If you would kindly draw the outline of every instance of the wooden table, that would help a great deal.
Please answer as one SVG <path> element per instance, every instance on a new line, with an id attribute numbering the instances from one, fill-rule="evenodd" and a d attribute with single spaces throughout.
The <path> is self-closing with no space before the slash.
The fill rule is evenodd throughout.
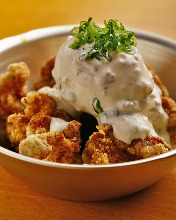
<path id="1" fill-rule="evenodd" d="M 95 202 L 74 202 L 56 199 L 37 192 L 7 173 L 4 169 L 0 167 L 0 220 L 8 219 L 12 220 L 25 219 L 120 219 L 158 219 L 176 219 L 176 169 L 156 184 L 145 190 L 129 196 L 111 201 Z M 14 35 L 36 28 L 57 25 L 79 23 L 80 20 L 86 20 L 89 16 L 93 17 L 95 22 L 102 23 L 104 19 L 108 19 L 113 18 L 121 20 L 125 26 L 141 29 L 154 32 L 171 38 L 176 40 L 176 0 L 162 0 L 158 1 L 148 0 L 90 0 L 86 1 L 82 0 L 19 0 L 7 0 L 5 1 L 0 1 L 0 39 L 9 36 Z"/>

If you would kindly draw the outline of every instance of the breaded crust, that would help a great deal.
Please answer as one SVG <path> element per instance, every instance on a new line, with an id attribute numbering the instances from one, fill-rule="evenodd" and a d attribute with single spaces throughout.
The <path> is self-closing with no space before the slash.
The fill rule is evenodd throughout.
<path id="1" fill-rule="evenodd" d="M 20 101 L 22 97 L 26 95 L 29 90 L 26 84 L 27 81 L 30 75 L 30 73 L 29 69 L 25 63 L 22 62 L 18 63 L 13 63 L 9 65 L 6 72 L 1 74 L 0 75 L 0 119 L 5 121 L 9 114 L 18 113 L 22 111 L 23 111 L 23 106 L 22 106 Z"/>
<path id="2" fill-rule="evenodd" d="M 162 97 L 162 102 L 163 108 L 168 115 L 169 117 L 168 121 L 168 125 L 167 129 L 170 135 L 170 140 L 173 147 L 174 148 L 176 148 L 176 105 L 175 101 L 168 97 Z"/>
<path id="3" fill-rule="evenodd" d="M 16 113 L 11 115 L 7 118 L 7 135 L 11 143 L 12 147 L 14 147 L 16 151 L 17 153 L 18 151 L 18 150 L 20 142 L 26 138 L 26 128 L 29 122 L 29 120 L 26 115 L 20 114 L 21 113 L 17 114 Z"/>
<path id="4" fill-rule="evenodd" d="M 56 110 L 56 105 L 54 100 L 51 96 L 33 91 L 34 92 L 29 92 L 26 97 L 23 97 L 21 101 L 24 106 L 24 112 L 22 112 L 18 114 L 13 114 L 8 117 L 7 122 L 7 134 L 12 144 L 16 149 L 18 152 L 18 146 L 20 142 L 28 136 L 34 134 L 38 134 L 42 133 L 49 132 L 50 126 L 51 117 L 58 117 L 66 121 L 70 121 L 70 117 L 64 112 L 57 109 Z"/>
<path id="5" fill-rule="evenodd" d="M 20 143 L 19 148 L 19 153 L 24 155 L 43 160 L 62 163 L 75 164 L 80 164 L 83 162 L 79 153 L 80 149 L 80 145 L 76 140 L 80 137 L 71 138 L 75 135 L 75 131 L 79 137 L 80 122 L 75 121 L 71 121 L 69 126 L 65 129 L 63 133 L 70 134 L 70 139 L 68 136 L 67 138 L 64 134 L 57 132 L 48 132 L 40 134 L 31 135 L 29 136 Z M 72 127 L 74 127 L 74 132 L 72 128 Z"/>
<path id="6" fill-rule="evenodd" d="M 162 93 L 162 96 L 169 96 L 169 93 L 167 89 L 163 84 L 160 78 L 155 71 L 150 65 L 147 65 L 148 70 L 150 71 L 156 84 L 157 84 L 160 89 Z"/>
<path id="7" fill-rule="evenodd" d="M 52 71 L 54 67 L 55 60 L 55 56 L 54 56 L 50 58 L 45 65 L 41 68 L 40 75 L 40 79 L 35 82 L 33 86 L 36 91 L 45 86 L 53 87 L 55 83 L 55 81 L 52 76 Z"/>
<path id="8" fill-rule="evenodd" d="M 52 117 L 60 117 L 63 119 L 70 121 L 70 117 L 64 112 L 56 109 L 56 105 L 54 99 L 48 95 L 36 92 L 31 92 L 27 94 L 27 97 L 22 98 L 22 102 L 25 108 L 23 113 L 15 114 L 9 116 L 7 122 L 7 133 L 12 144 L 18 153 L 18 145 L 19 147 L 19 153 L 28 156 L 40 159 L 54 162 L 67 163 L 82 163 L 81 155 L 79 154 L 81 141 L 80 136 L 80 130 L 81 124 L 76 121 L 71 121 L 68 125 L 66 129 L 64 129 L 62 133 L 56 132 L 50 132 L 50 123 Z"/>
<path id="9" fill-rule="evenodd" d="M 48 115 L 52 115 L 54 111 L 56 108 L 56 104 L 53 98 L 50 96 L 46 94 L 40 93 L 33 91 L 29 93 L 28 92 L 27 96 L 21 99 L 21 102 L 24 106 L 25 107 L 24 112 L 26 116 L 30 119 L 31 118 L 35 115 L 40 112 L 44 112 L 43 113 Z"/>
<path id="10" fill-rule="evenodd" d="M 107 124 L 104 124 L 100 126 L 97 126 L 98 132 L 93 133 L 89 139 L 89 140 L 86 145 L 82 155 L 83 163 L 90 164 L 107 164 L 123 162 L 131 161 L 139 159 L 146 158 L 161 154 L 171 150 L 170 146 L 163 141 L 163 139 L 155 137 L 146 137 L 144 140 L 140 139 L 136 139 L 132 141 L 129 145 L 119 140 L 114 137 L 113 132 L 112 126 Z"/>

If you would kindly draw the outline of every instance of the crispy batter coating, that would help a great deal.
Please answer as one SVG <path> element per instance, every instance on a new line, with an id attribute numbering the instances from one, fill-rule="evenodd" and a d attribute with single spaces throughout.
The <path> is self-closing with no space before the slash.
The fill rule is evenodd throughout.
<path id="1" fill-rule="evenodd" d="M 56 105 L 54 99 L 48 95 L 40 93 L 34 91 L 27 94 L 27 97 L 23 97 L 21 101 L 24 106 L 25 106 L 24 113 L 14 114 L 9 116 L 7 120 L 7 133 L 10 140 L 12 144 L 13 147 L 14 145 L 17 151 L 19 143 L 28 136 L 34 134 L 38 134 L 42 133 L 49 132 L 50 126 L 51 117 L 58 117 L 66 121 L 70 121 L 70 117 L 64 112 L 57 109 L 56 110 Z"/>
<path id="2" fill-rule="evenodd" d="M 170 140 L 173 148 L 176 148 L 176 105 L 175 101 L 168 97 L 169 95 L 169 93 L 167 89 L 163 84 L 160 78 L 156 73 L 154 69 L 148 65 L 148 68 L 152 74 L 155 82 L 158 85 L 162 92 L 162 105 L 164 110 L 168 115 L 169 117 L 168 122 L 168 126 L 167 130 L 168 130 L 170 136 Z"/>
<path id="3" fill-rule="evenodd" d="M 80 137 L 80 130 L 81 124 L 76 121 L 72 121 L 68 124 L 67 128 L 63 130 L 63 133 L 55 132 L 50 132 L 50 123 L 52 117 L 58 117 L 67 121 L 70 121 L 70 117 L 64 112 L 56 109 L 56 105 L 54 99 L 48 95 L 36 92 L 31 92 L 21 100 L 24 106 L 25 106 L 24 113 L 15 114 L 8 116 L 7 131 L 10 140 L 12 144 L 19 153 L 28 156 L 44 160 L 63 163 L 73 163 L 79 164 L 83 162 L 79 153 L 81 140 Z"/>
<path id="4" fill-rule="evenodd" d="M 144 140 L 140 139 L 136 139 L 132 141 L 129 145 L 119 140 L 114 137 L 113 132 L 112 126 L 107 124 L 103 124 L 103 125 L 97 127 L 99 131 L 92 134 L 86 145 L 82 155 L 83 163 L 90 164 L 106 164 L 124 162 L 140 159 L 149 157 L 164 153 L 170 150 L 171 150 L 170 146 L 166 144 L 163 140 L 164 139 L 153 137 L 146 137 Z"/>
<path id="5" fill-rule="evenodd" d="M 17 114 L 16 113 L 11 115 L 10 115 L 7 120 L 7 134 L 12 146 L 12 148 L 13 146 L 18 153 L 18 149 L 20 142 L 26 138 L 26 128 L 29 122 L 29 120 L 26 115 L 20 114 L 21 113 Z"/>
<path id="6" fill-rule="evenodd" d="M 30 120 L 26 130 L 27 134 L 27 136 L 31 135 L 31 134 L 48 132 L 50 127 L 50 125 L 51 117 L 55 117 L 60 118 L 66 121 L 70 121 L 70 117 L 64 112 L 61 110 L 56 109 L 56 104 L 53 98 L 50 96 L 46 94 L 40 93 L 34 91 L 27 94 L 27 97 L 22 98 L 21 102 L 25 107 L 24 111 L 26 115 Z"/>
<path id="7" fill-rule="evenodd" d="M 50 58 L 45 65 L 41 68 L 40 75 L 40 79 L 34 83 L 33 88 L 34 86 L 34 90 L 38 90 L 43 87 L 46 86 L 53 87 L 55 83 L 55 81 L 52 76 L 52 71 L 54 67 L 55 60 L 55 56 L 54 56 Z"/>
<path id="8" fill-rule="evenodd" d="M 168 126 L 167 130 L 168 130 L 170 136 L 170 140 L 173 148 L 176 148 L 176 105 L 175 101 L 170 98 L 169 97 L 169 93 L 167 89 L 163 84 L 160 78 L 156 73 L 155 71 L 151 66 L 147 65 L 148 68 L 152 74 L 155 82 L 158 85 L 162 92 L 162 104 L 164 111 L 168 114 L 169 118 L 168 121 Z"/>
<path id="9" fill-rule="evenodd" d="M 153 76 L 153 78 L 155 82 L 158 86 L 160 89 L 162 93 L 162 96 L 169 96 L 169 93 L 167 89 L 163 84 L 160 78 L 155 71 L 150 65 L 147 65 L 147 67 Z"/>
<path id="10" fill-rule="evenodd" d="M 71 121 L 69 125 L 64 131 L 64 133 L 69 134 L 70 134 L 70 137 L 66 137 L 64 134 L 57 132 L 48 132 L 41 134 L 39 134 L 31 135 L 22 141 L 19 146 L 19 153 L 24 155 L 43 160 L 62 163 L 75 164 L 80 164 L 83 162 L 79 153 L 80 149 L 80 147 L 79 143 L 75 140 L 79 139 L 80 134 L 79 131 L 81 125 L 79 122 L 75 121 Z M 79 137 L 72 138 L 75 134 L 75 131 L 78 136 Z M 73 129 L 74 126 L 74 131 Z"/>
<path id="11" fill-rule="evenodd" d="M 67 139 L 69 139 L 75 143 L 76 144 L 80 144 L 81 142 L 80 131 L 81 123 L 78 122 L 74 120 L 74 121 L 71 122 L 73 123 L 69 123 L 66 130 L 65 128 L 63 132 L 63 133 Z"/>
<path id="12" fill-rule="evenodd" d="M 40 93 L 33 91 L 29 93 L 28 92 L 27 97 L 23 97 L 21 100 L 21 102 L 25 107 L 24 112 L 26 116 L 30 119 L 31 118 L 35 115 L 40 112 L 44 112 L 43 113 L 51 116 L 56 108 L 56 104 L 53 98 L 50 96 L 46 94 Z"/>
<path id="13" fill-rule="evenodd" d="M 23 108 L 20 102 L 21 98 L 26 95 L 28 91 L 29 91 L 27 86 L 26 83 L 30 75 L 30 72 L 26 64 L 22 62 L 18 63 L 13 63 L 9 65 L 6 72 L 1 74 L 0 75 L 0 118 L 4 120 L 11 114 L 13 113 L 17 113 L 22 112 Z"/>
<path id="14" fill-rule="evenodd" d="M 49 132 L 50 128 L 50 124 L 51 120 L 52 117 L 42 112 L 40 112 L 38 113 L 32 117 L 28 124 L 26 128 L 26 133 L 27 137 L 33 134 L 40 134 L 42 133 Z"/>
<path id="15" fill-rule="evenodd" d="M 170 140 L 173 147 L 174 148 L 176 148 L 176 105 L 175 101 L 168 97 L 162 97 L 162 102 L 163 108 L 168 115 L 169 116 L 168 123 L 168 127 L 167 129 L 170 135 Z"/>

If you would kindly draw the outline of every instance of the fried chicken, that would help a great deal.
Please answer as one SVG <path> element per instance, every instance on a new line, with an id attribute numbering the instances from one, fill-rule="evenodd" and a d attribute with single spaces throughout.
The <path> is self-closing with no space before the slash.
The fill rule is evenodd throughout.
<path id="1" fill-rule="evenodd" d="M 27 133 L 29 135 L 34 133 L 38 129 L 45 131 L 44 128 L 48 127 L 48 124 L 40 124 L 39 121 L 41 122 L 42 120 L 42 116 L 46 115 L 46 117 L 51 115 L 55 108 L 55 104 L 54 100 L 47 95 L 45 94 L 40 94 L 36 92 L 31 92 L 27 94 L 27 97 L 21 99 L 22 103 L 25 107 L 24 112 L 17 114 L 16 113 L 11 115 L 7 118 L 7 134 L 12 144 L 16 149 L 17 152 L 18 150 L 18 146 L 21 141 L 27 137 Z M 37 122 L 33 122 L 36 120 L 37 118 Z"/>
<path id="2" fill-rule="evenodd" d="M 79 130 L 81 125 L 79 122 L 75 121 L 70 121 L 69 125 L 66 129 L 65 128 L 63 133 L 55 132 L 48 132 L 41 134 L 30 135 L 20 143 L 19 148 L 19 153 L 24 155 L 43 160 L 62 163 L 75 164 L 81 164 L 82 160 L 80 154 L 79 155 L 80 147 L 79 142 L 80 138 L 80 134 Z M 68 137 L 67 137 L 62 133 L 69 134 Z"/>
<path id="3" fill-rule="evenodd" d="M 148 68 L 152 74 L 155 82 L 159 87 L 161 89 L 162 95 L 162 106 L 164 110 L 168 115 L 169 117 L 168 122 L 168 126 L 167 130 L 168 130 L 170 136 L 170 140 L 173 148 L 176 148 L 176 104 L 174 100 L 173 100 L 169 97 L 169 93 L 167 89 L 163 84 L 160 78 L 156 73 L 154 69 L 148 65 Z"/>
<path id="4" fill-rule="evenodd" d="M 17 114 L 10 115 L 7 120 L 7 133 L 10 140 L 13 146 L 18 146 L 21 141 L 28 136 L 32 134 L 48 132 L 49 130 L 50 125 L 51 117 L 58 117 L 66 121 L 70 121 L 70 117 L 67 114 L 60 110 L 56 109 L 56 104 L 53 98 L 46 94 L 42 94 L 34 91 L 32 92 L 28 92 L 27 97 L 23 97 L 21 101 L 24 106 L 24 112 Z"/>
<path id="5" fill-rule="evenodd" d="M 71 119 L 65 112 L 61 111 L 56 108 L 56 104 L 53 98 L 46 94 L 39 93 L 34 91 L 27 94 L 27 97 L 22 98 L 21 102 L 25 107 L 23 113 L 15 114 L 9 116 L 7 122 L 7 133 L 12 144 L 16 149 L 17 152 L 19 146 L 19 153 L 24 155 L 55 162 L 68 163 L 79 163 L 83 162 L 79 153 L 80 149 L 80 143 L 81 141 L 79 128 L 80 130 L 81 124 L 76 121 L 71 121 L 68 125 L 66 129 L 64 129 L 62 133 L 50 131 L 50 124 L 52 117 L 56 117 L 66 121 L 70 121 Z"/>
<path id="6" fill-rule="evenodd" d="M 155 71 L 150 65 L 147 65 L 148 70 L 150 71 L 153 77 L 154 81 L 158 86 L 160 89 L 162 93 L 162 96 L 169 96 L 169 93 L 167 89 L 163 84 L 160 78 Z"/>
<path id="7" fill-rule="evenodd" d="M 28 119 L 26 115 L 20 113 L 18 114 L 15 113 L 15 114 L 10 115 L 7 119 L 7 127 L 6 132 L 7 130 L 7 135 L 11 143 L 12 147 L 14 147 L 16 152 L 18 152 L 18 150 L 20 142 L 26 138 L 26 128 L 30 120 Z"/>
<path id="8" fill-rule="evenodd" d="M 29 76 L 29 71 L 27 67 L 23 62 L 18 64 L 10 64 L 6 73 L 0 75 L 0 116 L 2 113 L 4 121 L 7 118 L 7 134 L 12 145 L 18 153 L 28 156 L 43 160 L 62 163 L 75 164 L 107 164 L 131 161 L 150 157 L 164 153 L 169 151 L 172 148 L 161 138 L 147 136 L 145 139 L 135 139 L 129 145 L 115 138 L 113 134 L 113 130 L 111 125 L 105 124 L 97 126 L 98 132 L 94 132 L 89 138 L 86 144 L 81 158 L 80 151 L 81 145 L 80 129 L 81 123 L 71 119 L 69 115 L 63 111 L 58 109 L 57 108 L 55 100 L 49 95 L 43 93 L 39 93 L 35 91 L 27 93 L 28 89 L 26 85 L 26 82 Z M 158 85 L 162 92 L 162 102 L 164 110 L 169 115 L 168 125 L 168 129 L 173 147 L 176 147 L 176 105 L 174 101 L 168 97 L 168 91 L 162 83 L 159 77 L 149 65 L 148 68 L 152 73 L 155 83 Z M 54 84 L 51 72 L 54 66 L 55 57 L 52 57 L 41 70 L 41 76 L 42 80 L 35 83 L 35 89 L 38 89 L 44 86 L 53 86 Z M 64 130 L 60 132 L 50 130 L 50 126 L 52 118 L 59 118 L 65 121 L 69 122 Z M 8 117 L 7 116 L 13 112 L 13 114 Z"/>
<path id="9" fill-rule="evenodd" d="M 14 113 L 18 113 L 22 111 L 23 111 L 23 107 L 20 102 L 21 98 L 26 95 L 29 90 L 26 84 L 27 81 L 30 75 L 30 72 L 26 64 L 22 62 L 18 63 L 13 63 L 9 65 L 6 72 L 1 74 L 0 75 L 0 119 L 5 121 L 10 114 Z"/>
<path id="10" fill-rule="evenodd" d="M 162 97 L 162 102 L 163 108 L 168 115 L 169 117 L 168 121 L 168 125 L 167 129 L 170 135 L 170 140 L 173 147 L 174 148 L 176 148 L 176 105 L 175 101 L 168 97 Z"/>
<path id="11" fill-rule="evenodd" d="M 53 98 L 50 96 L 46 94 L 39 93 L 34 91 L 28 93 L 26 97 L 24 97 L 21 99 L 21 103 L 25 106 L 24 112 L 26 116 L 30 119 L 35 115 L 40 112 L 44 112 L 43 113 L 48 115 L 52 115 L 54 111 L 56 108 L 56 104 Z"/>
<path id="12" fill-rule="evenodd" d="M 146 137 L 144 140 L 140 139 L 136 139 L 132 141 L 129 145 L 119 140 L 114 137 L 113 132 L 112 126 L 107 124 L 102 125 L 97 127 L 99 131 L 92 134 L 89 139 L 85 146 L 85 148 L 82 155 L 83 163 L 90 164 L 106 164 L 123 162 L 146 158 L 161 154 L 166 152 L 172 149 L 162 138 L 150 137 Z M 152 74 L 155 82 L 161 90 L 162 94 L 162 102 L 163 108 L 169 117 L 168 124 L 168 130 L 173 148 L 176 147 L 176 103 L 172 99 L 168 97 L 169 94 L 166 88 L 163 84 L 160 78 L 152 68 L 149 65 L 148 68 Z"/>
<path id="13" fill-rule="evenodd" d="M 167 89 L 163 84 L 160 78 L 156 73 L 154 69 L 148 65 L 148 68 L 152 74 L 155 82 L 159 87 L 161 89 L 162 95 L 162 105 L 164 110 L 168 115 L 169 117 L 168 122 L 168 126 L 167 130 L 168 130 L 170 136 L 170 140 L 173 148 L 176 148 L 176 104 L 174 100 L 173 100 L 169 97 L 169 93 Z"/>
<path id="14" fill-rule="evenodd" d="M 90 164 L 97 164 L 95 165 L 103 164 L 107 164 L 123 162 L 131 161 L 139 159 L 146 158 L 161 154 L 171 150 L 170 146 L 163 141 L 163 139 L 154 137 L 146 137 L 144 140 L 140 139 L 136 139 L 132 141 L 129 145 L 119 140 L 114 137 L 113 132 L 112 126 L 107 124 L 102 124 L 104 125 L 97 126 L 98 132 L 93 133 L 89 139 L 86 145 L 82 155 L 83 163 Z"/>
<path id="15" fill-rule="evenodd" d="M 47 62 L 41 69 L 40 74 L 40 78 L 39 80 L 35 82 L 33 86 L 36 91 L 45 86 L 53 87 L 55 83 L 55 82 L 52 76 L 52 70 L 54 67 L 55 60 L 55 56 L 54 56 L 50 58 Z"/>
<path id="16" fill-rule="evenodd" d="M 28 136 L 32 134 L 48 132 L 49 130 L 50 125 L 51 117 L 57 117 L 62 119 L 66 121 L 70 121 L 70 117 L 64 112 L 61 110 L 56 109 L 56 104 L 54 100 L 51 96 L 33 91 L 27 94 L 27 97 L 22 98 L 21 102 L 25 107 L 24 112 L 25 114 L 30 120 L 26 129 L 27 135 Z"/>

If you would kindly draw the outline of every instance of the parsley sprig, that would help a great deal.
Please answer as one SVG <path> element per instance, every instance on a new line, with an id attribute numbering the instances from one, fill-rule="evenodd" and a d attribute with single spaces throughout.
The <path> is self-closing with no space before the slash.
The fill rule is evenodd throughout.
<path id="1" fill-rule="evenodd" d="M 133 32 L 131 31 L 127 31 L 120 21 L 118 20 L 111 19 L 107 22 L 108 21 L 104 21 L 105 27 L 103 28 L 93 22 L 91 22 L 93 18 L 89 17 L 88 21 L 81 21 L 79 27 L 74 27 L 71 31 L 74 35 L 75 33 L 75 38 L 74 43 L 69 46 L 69 47 L 73 49 L 77 49 L 83 45 L 87 43 L 94 43 L 90 51 L 89 51 L 81 56 L 82 59 L 90 59 L 95 58 L 99 60 L 102 58 L 100 57 L 104 57 L 109 61 L 113 60 L 109 53 L 111 51 L 121 51 L 125 52 L 129 54 L 133 54 L 135 53 L 136 39 Z"/>

